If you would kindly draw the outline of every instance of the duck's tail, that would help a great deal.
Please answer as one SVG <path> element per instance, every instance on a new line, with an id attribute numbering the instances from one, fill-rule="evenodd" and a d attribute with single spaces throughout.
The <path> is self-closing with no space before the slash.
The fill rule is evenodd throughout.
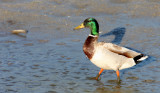
<path id="1" fill-rule="evenodd" d="M 137 64 L 144 60 L 148 58 L 149 57 L 143 54 L 141 54 L 133 58 L 136 64 Z"/>

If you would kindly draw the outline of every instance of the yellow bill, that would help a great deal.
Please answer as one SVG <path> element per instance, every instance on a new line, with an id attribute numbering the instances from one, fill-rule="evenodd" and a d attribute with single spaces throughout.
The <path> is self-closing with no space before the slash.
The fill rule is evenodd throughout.
<path id="1" fill-rule="evenodd" d="M 83 23 L 78 26 L 73 29 L 75 30 L 80 29 L 85 27 Z"/>

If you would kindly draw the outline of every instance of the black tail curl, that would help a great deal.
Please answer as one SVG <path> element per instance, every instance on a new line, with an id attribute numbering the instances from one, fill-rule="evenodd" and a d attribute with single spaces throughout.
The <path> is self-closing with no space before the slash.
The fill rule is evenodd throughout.
<path id="1" fill-rule="evenodd" d="M 145 54 L 141 54 L 133 58 L 136 64 L 140 63 L 141 61 L 138 60 L 140 59 L 145 56 L 143 55 Z"/>

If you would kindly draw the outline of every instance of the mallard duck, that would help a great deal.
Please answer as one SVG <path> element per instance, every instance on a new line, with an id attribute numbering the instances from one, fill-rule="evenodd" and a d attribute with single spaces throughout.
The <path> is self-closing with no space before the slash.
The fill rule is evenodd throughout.
<path id="1" fill-rule="evenodd" d="M 99 25 L 96 19 L 94 18 L 87 18 L 83 23 L 75 28 L 73 29 L 75 30 L 83 28 L 90 28 L 91 32 L 85 41 L 84 45 L 83 46 L 83 50 L 85 54 L 91 62 L 101 69 L 97 75 L 96 78 L 96 80 L 98 80 L 100 76 L 104 69 L 105 70 L 112 70 L 116 71 L 117 77 L 117 81 L 120 82 L 120 74 L 119 70 L 120 70 L 132 67 L 137 64 L 143 60 L 144 60 L 149 57 L 145 55 L 132 50 L 128 49 L 124 47 L 119 46 L 115 44 L 102 42 L 98 42 L 99 32 Z"/>

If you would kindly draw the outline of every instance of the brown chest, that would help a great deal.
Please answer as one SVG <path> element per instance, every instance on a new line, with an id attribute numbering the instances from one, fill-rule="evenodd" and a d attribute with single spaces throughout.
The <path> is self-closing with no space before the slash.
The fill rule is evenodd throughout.
<path id="1" fill-rule="evenodd" d="M 92 59 L 92 58 L 94 54 L 95 49 L 95 45 L 97 42 L 97 37 L 89 36 L 88 37 L 85 42 L 83 48 L 83 50 L 86 56 L 90 59 Z"/>

